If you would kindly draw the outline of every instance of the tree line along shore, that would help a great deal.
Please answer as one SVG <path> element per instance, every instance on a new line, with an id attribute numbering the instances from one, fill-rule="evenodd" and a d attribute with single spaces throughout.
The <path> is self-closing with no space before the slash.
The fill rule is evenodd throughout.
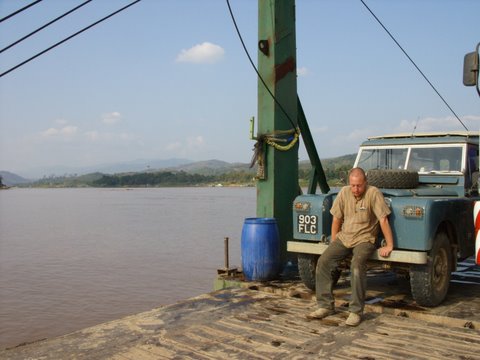
<path id="1" fill-rule="evenodd" d="M 255 186 L 256 169 L 245 166 L 244 168 L 228 169 L 203 169 L 198 171 L 172 170 L 162 170 L 113 174 L 93 173 L 82 175 L 50 175 L 34 181 L 17 185 L 19 187 L 39 187 L 50 188 L 73 187 L 96 187 L 100 188 L 133 187 L 174 187 L 197 186 Z M 323 167 L 330 186 L 340 186 L 346 184 L 347 174 L 353 164 L 353 154 L 333 159 L 322 160 Z M 311 169 L 310 163 L 305 161 L 299 163 L 299 182 L 301 186 L 307 186 L 310 179 Z"/>

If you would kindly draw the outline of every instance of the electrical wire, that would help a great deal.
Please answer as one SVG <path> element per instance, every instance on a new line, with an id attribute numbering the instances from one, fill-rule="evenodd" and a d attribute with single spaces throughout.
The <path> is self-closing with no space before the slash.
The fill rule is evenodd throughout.
<path id="1" fill-rule="evenodd" d="M 375 19 L 387 33 L 390 37 L 396 44 L 419 72 L 448 108 L 465 129 L 468 131 L 468 129 L 455 112 L 439 92 L 413 60 L 390 32 L 373 12 L 367 5 L 364 0 L 360 0 L 361 2 Z"/>
<path id="2" fill-rule="evenodd" d="M 31 36 L 51 25 L 57 21 L 77 10 L 82 7 L 88 3 L 92 1 L 93 0 L 88 0 L 70 10 L 54 19 L 35 30 L 9 45 L 4 48 L 0 50 L 0 54 L 1 53 L 16 45 L 25 40 Z"/>
<path id="3" fill-rule="evenodd" d="M 269 88 L 264 80 L 260 74 L 251 57 L 247 49 L 242 36 L 237 25 L 229 0 L 226 0 L 227 5 L 235 28 L 241 43 L 246 54 L 252 66 L 263 85 L 274 101 L 285 115 L 290 123 L 297 134 L 299 134 L 297 127 L 294 122 L 281 104 Z"/>
<path id="4" fill-rule="evenodd" d="M 43 0 L 37 0 L 16 11 L 0 19 L 0 23 L 22 12 L 32 6 L 37 4 L 38 3 L 42 1 Z"/>
<path id="5" fill-rule="evenodd" d="M 46 49 L 40 52 L 26 60 L 4 72 L 0 74 L 0 78 L 31 61 L 58 46 L 89 29 L 110 18 L 125 10 L 135 4 L 142 0 L 136 0 L 131 3 L 121 8 L 99 20 L 84 28 L 71 35 L 64 39 L 58 42 Z"/>

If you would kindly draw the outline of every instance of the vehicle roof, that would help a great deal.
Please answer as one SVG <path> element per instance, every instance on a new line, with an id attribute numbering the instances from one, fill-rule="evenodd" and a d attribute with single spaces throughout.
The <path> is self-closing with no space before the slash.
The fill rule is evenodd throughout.
<path id="1" fill-rule="evenodd" d="M 479 144 L 479 131 L 450 131 L 448 132 L 441 132 L 407 133 L 402 133 L 368 137 L 368 140 L 362 143 L 362 145 L 367 145 L 371 146 L 378 145 L 424 144 L 447 143 L 467 143 Z"/>

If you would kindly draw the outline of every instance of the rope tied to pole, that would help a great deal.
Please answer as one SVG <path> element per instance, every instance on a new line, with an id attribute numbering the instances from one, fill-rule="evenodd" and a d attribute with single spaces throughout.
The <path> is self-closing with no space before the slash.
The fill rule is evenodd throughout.
<path id="1" fill-rule="evenodd" d="M 264 135 L 265 137 L 265 142 L 269 145 L 280 151 L 287 151 L 293 148 L 296 144 L 298 142 L 300 130 L 298 128 L 295 130 L 290 130 L 282 132 L 286 135 L 289 135 L 288 138 L 278 138 L 277 136 L 268 134 Z M 285 145 L 282 145 L 277 142 L 289 142 Z"/>
<path id="2" fill-rule="evenodd" d="M 250 167 L 251 168 L 257 163 L 258 165 L 256 178 L 262 180 L 266 180 L 265 168 L 266 158 L 265 160 L 266 146 L 267 145 L 271 146 L 279 151 L 288 151 L 296 145 L 299 139 L 300 129 L 296 128 L 297 129 L 283 130 L 278 130 L 270 133 L 259 135 L 253 149 L 254 153 L 251 160 Z"/>

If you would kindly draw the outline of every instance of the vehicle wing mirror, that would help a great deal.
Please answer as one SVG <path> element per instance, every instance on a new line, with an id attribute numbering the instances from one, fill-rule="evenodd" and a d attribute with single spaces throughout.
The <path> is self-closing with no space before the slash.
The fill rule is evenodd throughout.
<path id="1" fill-rule="evenodd" d="M 464 59 L 463 80 L 463 84 L 466 86 L 473 86 L 477 85 L 478 81 L 479 65 L 479 54 L 476 52 L 472 52 L 465 55 Z"/>

